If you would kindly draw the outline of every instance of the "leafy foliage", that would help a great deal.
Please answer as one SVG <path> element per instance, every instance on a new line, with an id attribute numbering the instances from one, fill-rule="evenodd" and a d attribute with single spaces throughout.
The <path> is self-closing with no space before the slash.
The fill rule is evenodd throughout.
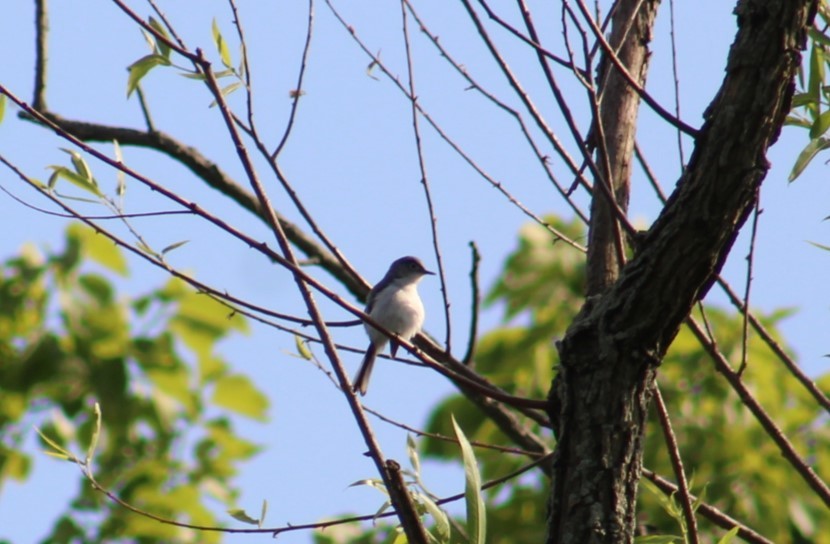
<path id="1" fill-rule="evenodd" d="M 787 119 L 786 124 L 802 127 L 808 130 L 809 141 L 797 158 L 789 176 L 789 182 L 797 179 L 816 155 L 830 147 L 830 140 L 826 135 L 830 127 L 830 88 L 827 84 L 827 67 L 830 62 L 830 55 L 827 50 L 830 45 L 830 36 L 826 33 L 830 22 L 830 12 L 826 2 L 819 2 L 816 23 L 809 31 L 810 43 L 810 53 L 808 65 L 802 69 L 800 80 L 800 88 L 793 98 L 792 106 L 793 112 Z"/>
<path id="2" fill-rule="evenodd" d="M 0 405 L 0 484 L 10 479 L 26 480 L 33 462 L 56 462 L 23 449 L 34 423 L 56 446 L 83 458 L 96 430 L 93 404 L 101 405 L 102 425 L 92 469 L 97 481 L 124 501 L 159 516 L 203 525 L 218 525 L 230 518 L 219 520 L 202 503 L 206 496 L 232 506 L 238 491 L 230 484 L 239 463 L 257 453 L 257 446 L 235 435 L 230 418 L 224 415 L 207 417 L 210 404 L 262 421 L 267 414 L 267 400 L 248 380 L 234 373 L 215 353 L 216 344 L 233 331 L 246 331 L 246 322 L 222 305 L 174 280 L 133 300 L 117 297 L 112 275 L 129 276 L 126 260 L 116 246 L 87 228 L 75 224 L 68 229 L 63 251 L 42 253 L 30 245 L 0 265 L 0 379 L 4 400 Z M 221 538 L 215 533 L 199 534 L 139 516 L 117 506 L 87 485 L 83 485 L 48 537 L 48 542 L 109 541 L 128 535 L 138 541 L 166 540 L 211 542 Z M 88 262 L 98 263 L 98 270 L 93 271 Z M 67 463 L 65 470 L 77 470 Z"/>
<path id="3" fill-rule="evenodd" d="M 775 541 L 811 542 L 830 532 L 830 521 L 822 504 L 781 457 L 777 449 L 714 368 L 711 361 L 689 331 L 681 330 L 660 368 L 659 383 L 670 412 L 688 474 L 692 477 L 693 491 Z M 557 357 L 554 341 L 572 320 L 582 301 L 583 264 L 569 251 L 559 251 L 543 228 L 529 225 L 521 231 L 517 249 L 508 257 L 502 275 L 491 292 L 487 302 L 505 307 L 505 325 L 482 336 L 477 347 L 476 369 L 512 393 L 543 399 L 550 385 Z M 830 429 L 823 423 L 821 410 L 756 336 L 749 336 L 748 365 L 744 378 L 765 408 L 825 480 L 830 463 Z M 534 478 L 524 477 L 489 491 L 487 508 L 490 542 L 537 542 L 543 540 L 546 479 L 537 471 Z M 510 447 L 511 442 L 463 398 L 453 394 L 434 410 L 427 431 L 452 436 L 448 415 L 453 413 L 472 440 Z M 721 349 L 736 367 L 740 363 L 742 318 L 731 312 L 709 309 L 706 314 Z M 642 491 L 640 501 L 641 524 L 652 534 L 680 534 L 677 517 L 666 510 L 667 500 Z M 661 430 L 655 414 L 647 427 L 645 466 L 673 480 Z M 485 480 L 497 478 L 528 462 L 527 458 L 486 449 L 475 450 Z M 458 460 L 457 448 L 445 442 L 425 439 L 426 454 L 442 459 Z M 702 541 L 718 541 L 726 532 L 701 520 Z M 547 218 L 556 227 L 575 239 L 582 235 L 578 226 Z M 780 312 L 762 319 L 770 331 L 789 312 Z M 830 386 L 830 375 L 823 376 L 818 383 Z"/>

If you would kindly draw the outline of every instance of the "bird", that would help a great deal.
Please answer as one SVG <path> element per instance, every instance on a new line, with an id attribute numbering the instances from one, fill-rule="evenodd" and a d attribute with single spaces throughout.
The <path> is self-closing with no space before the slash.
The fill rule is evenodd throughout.
<path id="1" fill-rule="evenodd" d="M 434 272 L 428 271 L 417 257 L 406 256 L 393 261 L 384 277 L 370 291 L 364 311 L 379 325 L 408 342 L 422 327 L 425 316 L 425 311 L 416 286 L 425 275 L 434 275 Z M 394 359 L 399 344 L 379 330 L 365 322 L 364 326 L 370 341 L 360 368 L 354 380 L 353 391 L 365 396 L 376 357 L 390 341 L 390 353 Z"/>

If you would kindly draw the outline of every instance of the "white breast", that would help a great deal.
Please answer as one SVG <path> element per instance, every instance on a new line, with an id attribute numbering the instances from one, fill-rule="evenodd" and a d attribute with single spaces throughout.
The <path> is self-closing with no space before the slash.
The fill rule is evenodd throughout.
<path id="1" fill-rule="evenodd" d="M 396 333 L 406 340 L 410 340 L 422 327 L 425 315 L 424 308 L 419 296 L 415 285 L 411 284 L 400 288 L 385 288 L 374 301 L 370 316 L 387 329 Z M 387 337 L 374 328 L 367 325 L 366 330 L 373 342 L 379 346 L 386 343 Z"/>

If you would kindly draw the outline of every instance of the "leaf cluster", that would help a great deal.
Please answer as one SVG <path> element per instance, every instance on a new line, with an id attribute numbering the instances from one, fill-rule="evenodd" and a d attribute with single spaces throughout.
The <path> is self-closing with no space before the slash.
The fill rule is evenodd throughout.
<path id="1" fill-rule="evenodd" d="M 226 307 L 173 279 L 137 298 L 116 297 L 116 283 L 129 279 L 128 265 L 119 248 L 86 227 L 70 225 L 62 250 L 44 252 L 27 245 L 18 256 L 0 263 L 0 408 L 0 485 L 10 479 L 25 481 L 34 462 L 54 462 L 26 449 L 26 440 L 36 424 L 55 445 L 82 458 L 96 430 L 92 407 L 99 403 L 103 418 L 96 453 L 90 468 L 99 484 L 128 503 L 161 516 L 206 525 L 222 524 L 203 503 L 207 497 L 231 506 L 239 492 L 231 483 L 239 464 L 259 451 L 256 445 L 237 436 L 227 411 L 263 421 L 266 416 L 268 401 L 247 378 L 235 373 L 216 353 L 216 345 L 229 334 L 247 330 L 246 322 Z M 107 500 L 90 485 L 83 485 L 47 537 L 48 542 L 108 541 L 129 535 L 137 541 L 166 540 L 188 541 L 195 538 L 192 532 L 135 515 Z M 215 532 L 199 535 L 199 541 L 216 541 Z M 46 449 L 55 449 L 41 440 Z"/>

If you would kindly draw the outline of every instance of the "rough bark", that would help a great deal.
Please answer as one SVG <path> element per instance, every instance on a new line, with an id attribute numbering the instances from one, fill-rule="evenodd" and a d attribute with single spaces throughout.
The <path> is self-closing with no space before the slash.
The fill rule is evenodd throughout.
<path id="1" fill-rule="evenodd" d="M 588 251 L 587 294 L 591 296 L 601 293 L 617 279 L 622 262 L 620 258 L 623 254 L 623 235 L 608 195 L 613 195 L 615 204 L 624 213 L 628 208 L 632 160 L 640 98 L 608 58 L 604 55 L 599 80 L 600 101 L 599 106 L 599 118 L 595 125 L 592 136 L 597 149 L 597 167 L 602 177 L 596 181 L 591 207 Z M 624 0 L 617 3 L 612 18 L 612 28 L 609 42 L 620 62 L 641 87 L 645 86 L 649 54 L 648 49 L 659 1 L 655 0 Z M 608 190 L 604 190 L 596 184 L 605 184 Z"/>
<path id="2" fill-rule="evenodd" d="M 729 54 L 724 83 L 707 111 L 687 169 L 659 218 L 647 233 L 634 258 L 623 267 L 619 279 L 602 296 L 590 298 L 560 344 L 560 367 L 551 392 L 550 418 L 558 422 L 557 456 L 554 462 L 548 542 L 567 543 L 631 542 L 634 536 L 636 491 L 641 469 L 643 429 L 655 369 L 694 303 L 706 294 L 755 201 L 759 187 L 767 171 L 766 151 L 777 137 L 789 107 L 793 89 L 793 81 L 815 5 L 812 0 L 742 0 L 736 7 L 738 31 Z"/>

